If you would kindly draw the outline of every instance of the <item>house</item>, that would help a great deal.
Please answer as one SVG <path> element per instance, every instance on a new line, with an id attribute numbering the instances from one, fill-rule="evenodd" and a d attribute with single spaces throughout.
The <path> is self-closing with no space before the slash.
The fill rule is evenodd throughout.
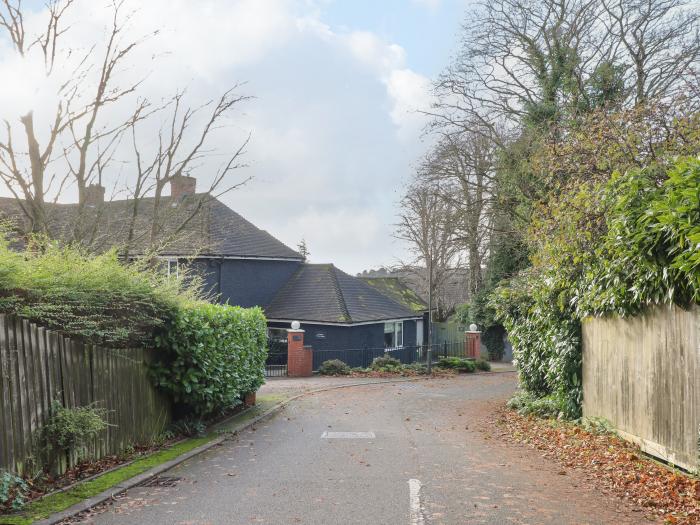
<path id="1" fill-rule="evenodd" d="M 364 282 L 401 305 L 421 316 L 421 320 L 417 321 L 417 329 L 416 342 L 423 345 L 428 343 L 426 330 L 428 319 L 428 304 L 411 288 L 404 283 L 399 277 L 387 275 L 370 277 L 366 276 L 358 277 Z"/>
<path id="2" fill-rule="evenodd" d="M 94 185 L 89 187 L 85 205 L 55 204 L 46 207 L 53 236 L 69 240 L 79 229 L 81 241 L 98 251 L 117 246 L 129 259 L 146 255 L 161 258 L 167 273 L 178 273 L 185 264 L 202 277 L 215 300 L 245 307 L 260 306 L 265 310 L 272 331 L 284 331 L 296 319 L 306 332 L 306 342 L 318 349 L 392 348 L 416 345 L 416 333 L 422 315 L 386 296 L 364 282 L 341 271 L 331 264 L 307 264 L 303 256 L 263 230 L 258 228 L 217 199 L 206 193 L 196 193 L 196 179 L 179 175 L 172 180 L 170 197 L 104 201 L 104 188 Z M 23 219 L 16 199 L 0 198 L 0 212 L 16 221 Z"/>
<path id="3" fill-rule="evenodd" d="M 317 350 L 393 348 L 416 345 L 417 326 L 422 323 L 422 316 L 388 297 L 362 281 L 343 272 L 331 264 L 311 264 L 303 263 L 265 309 L 271 327 L 279 328 L 288 327 L 291 320 L 299 320 L 306 331 L 306 341 Z"/>

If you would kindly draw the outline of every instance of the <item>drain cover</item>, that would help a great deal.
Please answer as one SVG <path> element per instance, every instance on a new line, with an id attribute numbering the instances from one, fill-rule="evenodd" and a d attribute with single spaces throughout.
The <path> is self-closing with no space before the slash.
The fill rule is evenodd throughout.
<path id="1" fill-rule="evenodd" d="M 142 484 L 142 486 L 153 487 L 172 487 L 176 485 L 182 478 L 178 477 L 156 476 Z"/>

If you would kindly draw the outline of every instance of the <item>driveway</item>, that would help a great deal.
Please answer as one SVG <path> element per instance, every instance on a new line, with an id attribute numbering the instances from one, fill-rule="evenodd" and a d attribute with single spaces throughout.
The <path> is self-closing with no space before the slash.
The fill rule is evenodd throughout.
<path id="1" fill-rule="evenodd" d="M 595 491 L 575 472 L 565 472 L 535 451 L 502 443 L 485 422 L 490 411 L 514 391 L 516 378 L 512 373 L 463 376 L 451 379 L 361 386 L 313 394 L 292 403 L 280 414 L 168 472 L 155 486 L 137 487 L 83 521 L 101 524 L 339 524 L 433 524 L 510 523 L 579 524 L 644 523 L 642 517 L 616 500 Z"/>

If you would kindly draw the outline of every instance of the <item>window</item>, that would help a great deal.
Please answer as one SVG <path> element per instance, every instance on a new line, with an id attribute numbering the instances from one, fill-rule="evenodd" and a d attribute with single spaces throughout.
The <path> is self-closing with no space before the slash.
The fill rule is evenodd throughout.
<path id="1" fill-rule="evenodd" d="M 168 276 L 174 276 L 179 279 L 179 263 L 178 259 L 172 258 L 168 258 L 170 259 L 166 259 L 166 268 Z"/>
<path id="2" fill-rule="evenodd" d="M 398 321 L 396 322 L 389 322 L 385 323 L 384 330 L 384 336 L 385 348 L 398 348 L 403 346 L 403 321 Z"/>

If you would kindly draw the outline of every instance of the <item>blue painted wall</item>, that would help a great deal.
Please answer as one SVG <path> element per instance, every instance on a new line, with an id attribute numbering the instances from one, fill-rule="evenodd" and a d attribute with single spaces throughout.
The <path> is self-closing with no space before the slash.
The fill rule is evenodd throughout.
<path id="1" fill-rule="evenodd" d="M 384 355 L 384 323 L 352 326 L 347 327 L 327 325 L 319 325 L 301 322 L 301 329 L 305 330 L 304 339 L 304 344 L 312 347 L 314 351 L 314 371 L 323 361 L 331 359 L 340 359 L 352 367 L 369 366 L 373 358 Z M 410 363 L 414 345 L 416 345 L 416 320 L 404 321 L 404 345 L 407 349 L 405 355 L 399 350 L 393 356 Z M 269 327 L 289 328 L 289 324 L 269 322 Z"/>
<path id="2" fill-rule="evenodd" d="M 266 306 L 280 289 L 284 286 L 301 264 L 297 261 L 283 261 L 232 259 L 223 260 L 211 259 L 201 259 L 194 262 L 199 272 L 205 279 L 207 287 L 215 294 L 220 294 L 221 301 L 245 307 L 258 306 Z"/>
<path id="3" fill-rule="evenodd" d="M 384 349 L 384 323 L 349 326 L 318 325 L 310 323 L 302 322 L 301 329 L 305 330 L 305 345 L 309 345 L 316 349 L 323 350 L 350 349 L 375 348 Z M 404 321 L 404 346 L 416 346 L 416 324 L 414 320 Z M 270 322 L 269 327 L 289 328 L 289 324 Z"/>

